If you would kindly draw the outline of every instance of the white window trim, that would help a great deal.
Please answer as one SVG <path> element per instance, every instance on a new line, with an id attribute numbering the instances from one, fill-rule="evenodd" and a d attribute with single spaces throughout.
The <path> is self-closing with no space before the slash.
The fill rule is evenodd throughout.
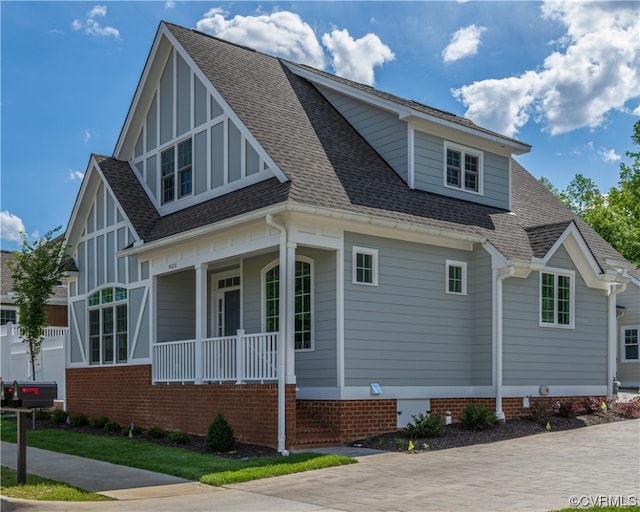
<path id="1" fill-rule="evenodd" d="M 158 166 L 159 196 L 158 200 L 160 207 L 171 205 L 192 197 L 195 195 L 194 188 L 194 182 L 195 178 L 194 173 L 194 136 L 190 134 L 178 140 L 174 140 L 159 147 L 157 152 L 158 158 Z M 179 158 L 179 145 L 190 139 L 192 146 L 191 150 L 192 154 L 191 161 L 191 193 L 180 196 L 179 192 L 180 177 Z M 163 193 L 162 154 L 173 147 L 174 155 L 174 169 L 173 173 L 174 183 L 174 197 L 170 201 L 164 202 Z"/>
<path id="2" fill-rule="evenodd" d="M 295 260 L 304 262 L 310 264 L 310 323 L 311 327 L 310 338 L 310 348 L 295 349 L 295 352 L 313 352 L 315 349 L 315 277 L 314 260 L 308 256 L 297 255 Z M 280 264 L 279 259 L 275 259 L 262 268 L 260 274 L 261 298 L 260 302 L 261 314 L 261 331 L 266 333 L 266 274 L 272 269 Z M 279 278 L 282 278 L 281 273 Z"/>
<path id="3" fill-rule="evenodd" d="M 539 294 L 538 299 L 539 321 L 539 326 L 548 328 L 575 329 L 575 271 L 548 267 L 539 272 Z M 557 275 L 570 277 L 570 324 L 559 324 L 557 321 L 558 308 L 557 307 Z M 542 315 L 542 274 L 551 274 L 555 276 L 554 283 L 554 291 L 555 295 L 554 300 L 554 323 L 543 322 Z"/>
<path id="4" fill-rule="evenodd" d="M 445 283 L 445 291 L 447 294 L 458 295 L 467 295 L 467 262 L 458 261 L 454 260 L 446 260 Z M 450 267 L 462 267 L 462 291 L 460 292 L 451 291 L 449 288 L 449 271 Z"/>
<path id="5" fill-rule="evenodd" d="M 636 364 L 640 363 L 640 356 L 636 359 L 627 359 L 626 356 L 625 332 L 628 330 L 637 330 L 640 337 L 640 325 L 625 325 L 621 327 L 621 356 L 620 361 L 623 363 L 636 363 Z"/>
<path id="6" fill-rule="evenodd" d="M 3 304 L 0 309 L 4 311 L 13 311 L 15 312 L 16 322 L 12 325 L 19 325 L 19 311 L 18 307 L 5 304 Z"/>
<path id="7" fill-rule="evenodd" d="M 484 184 L 484 152 L 480 150 L 446 141 L 444 142 L 443 161 L 443 183 L 445 188 L 475 195 L 484 195 L 483 182 Z M 460 188 L 447 183 L 447 152 L 449 149 L 457 151 L 461 153 L 461 171 Z M 478 158 L 478 190 L 469 190 L 464 187 L 464 158 L 465 154 L 469 154 Z"/>
<path id="8" fill-rule="evenodd" d="M 86 306 L 86 320 L 87 346 L 87 364 L 92 367 L 101 366 L 122 366 L 129 365 L 131 361 L 131 327 L 129 321 L 130 305 L 129 301 L 130 291 L 128 286 L 120 283 L 108 284 L 93 288 L 91 292 L 86 294 L 85 302 Z M 102 326 L 102 313 L 100 316 L 100 358 L 98 362 L 91 362 L 91 354 L 90 311 L 102 310 L 110 307 L 114 307 L 114 322 L 116 322 L 115 306 L 127 305 L 127 361 L 118 361 L 117 352 L 117 331 L 114 325 L 114 360 L 111 362 L 104 362 L 104 355 L 103 337 Z M 102 303 L 94 305 L 89 305 L 89 298 L 96 293 L 102 294 L 102 290 L 107 288 L 112 288 L 114 293 L 113 301 L 109 303 Z M 123 300 L 115 300 L 116 288 L 126 289 L 127 294 L 127 298 Z"/>
<path id="9" fill-rule="evenodd" d="M 378 250 L 376 249 L 353 246 L 352 251 L 352 283 L 356 285 L 367 286 L 378 286 Z M 357 255 L 359 254 L 372 255 L 372 283 L 364 282 L 357 281 Z"/>

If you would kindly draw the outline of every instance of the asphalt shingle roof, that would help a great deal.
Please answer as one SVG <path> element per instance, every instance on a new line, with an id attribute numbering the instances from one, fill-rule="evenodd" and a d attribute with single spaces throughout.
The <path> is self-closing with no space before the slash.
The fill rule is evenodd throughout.
<path id="1" fill-rule="evenodd" d="M 383 159 L 334 108 L 310 82 L 292 73 L 284 61 L 198 32 L 166 23 L 167 27 L 288 179 L 284 184 L 274 178 L 162 217 L 156 211 L 129 165 L 108 157 L 96 156 L 98 164 L 139 235 L 145 241 L 154 241 L 265 207 L 287 201 L 332 209 L 485 237 L 508 259 L 527 261 L 548 249 L 573 219 L 601 267 L 606 268 L 605 258 L 623 259 L 615 250 L 515 161 L 512 167 L 512 212 L 409 188 Z M 428 113 L 451 117 L 451 115 L 431 108 Z M 471 122 L 453 116 L 460 124 L 476 127 Z M 372 90 L 395 101 L 396 97 Z M 403 99 L 424 109 L 430 108 Z"/>

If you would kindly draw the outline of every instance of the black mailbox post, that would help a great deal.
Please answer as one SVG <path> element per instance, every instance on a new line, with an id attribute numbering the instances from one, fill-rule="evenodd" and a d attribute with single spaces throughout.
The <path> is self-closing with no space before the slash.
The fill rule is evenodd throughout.
<path id="1" fill-rule="evenodd" d="M 15 381 L 10 385 L 5 385 L 0 378 L 0 384 L 1 404 L 3 411 L 15 412 L 17 416 L 17 480 L 19 484 L 26 484 L 26 417 L 29 412 L 33 412 L 34 408 L 45 407 L 53 407 L 53 402 L 57 397 L 57 384 L 54 382 L 23 382 L 19 383 Z"/>

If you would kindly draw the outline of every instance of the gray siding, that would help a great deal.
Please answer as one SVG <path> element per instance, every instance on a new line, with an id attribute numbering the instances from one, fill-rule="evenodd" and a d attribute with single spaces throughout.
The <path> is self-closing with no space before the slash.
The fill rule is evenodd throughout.
<path id="1" fill-rule="evenodd" d="M 421 386 L 472 385 L 471 375 L 473 338 L 472 331 L 472 296 L 445 294 L 445 279 L 446 259 L 466 261 L 469 272 L 473 272 L 470 252 L 462 251 L 349 233 L 345 233 L 345 382 L 346 386 L 362 386 L 374 382 L 394 386 Z M 378 250 L 379 272 L 379 287 L 352 284 L 352 249 L 354 245 Z"/>
<path id="2" fill-rule="evenodd" d="M 157 162 L 158 160 L 157 155 L 153 155 L 153 156 L 147 159 L 146 178 L 146 183 L 154 199 L 157 199 L 158 193 L 158 179 Z"/>
<path id="3" fill-rule="evenodd" d="M 317 88 L 339 112 L 406 182 L 408 181 L 408 139 L 407 124 L 399 120 L 397 115 L 389 113 L 322 87 Z"/>
<path id="4" fill-rule="evenodd" d="M 154 94 L 146 119 L 146 151 L 154 150 L 157 146 L 157 96 L 158 95 Z"/>
<path id="5" fill-rule="evenodd" d="M 468 193 L 444 186 L 444 139 L 416 130 L 414 139 L 415 151 L 415 173 L 414 184 L 416 189 L 432 192 L 443 195 L 506 209 L 509 209 L 509 158 L 483 151 L 484 164 L 483 181 L 483 195 Z"/>
<path id="6" fill-rule="evenodd" d="M 161 145 L 169 141 L 173 136 L 173 59 L 169 58 L 164 71 L 161 77 L 160 84 L 160 143 Z"/>
<path id="7" fill-rule="evenodd" d="M 211 129 L 211 148 L 212 160 L 211 171 L 212 175 L 211 177 L 212 189 L 224 185 L 224 121 L 215 125 Z"/>
<path id="8" fill-rule="evenodd" d="M 604 385 L 607 379 L 607 299 L 605 291 L 588 288 L 577 271 L 575 282 L 575 329 L 544 327 L 539 327 L 539 272 L 532 272 L 527 279 L 510 278 L 503 282 L 503 377 L 505 385 Z M 566 251 L 561 246 L 548 263 L 549 267 L 571 270 L 576 269 Z"/>
<path id="9" fill-rule="evenodd" d="M 129 316 L 128 327 L 129 344 L 131 348 L 135 343 L 135 351 L 132 358 L 144 358 L 149 357 L 149 315 L 148 300 L 143 306 L 142 302 L 146 287 L 129 290 L 128 314 Z M 142 316 L 138 338 L 134 340 L 135 331 L 140 315 Z"/>
<path id="10" fill-rule="evenodd" d="M 186 340 L 195 338 L 195 270 L 186 270 L 157 278 L 157 335 L 158 341 Z"/>
<path id="11" fill-rule="evenodd" d="M 617 296 L 617 305 L 625 307 L 624 315 L 619 321 L 619 327 L 617 335 L 619 339 L 618 349 L 619 361 L 617 375 L 618 380 L 624 385 L 629 386 L 638 386 L 640 382 L 640 361 L 634 362 L 630 362 L 622 361 L 625 348 L 621 328 L 625 326 L 640 326 L 640 286 L 633 283 L 629 283 L 626 290 Z"/>
<path id="12" fill-rule="evenodd" d="M 206 130 L 195 135 L 193 143 L 194 147 L 193 156 L 193 168 L 194 190 L 194 194 L 200 194 L 207 191 L 207 133 Z"/>
<path id="13" fill-rule="evenodd" d="M 239 130 L 232 121 L 228 121 L 228 180 L 230 183 L 238 180 L 241 178 L 241 134 Z"/>
<path id="14" fill-rule="evenodd" d="M 314 351 L 296 351 L 296 374 L 298 383 L 307 386 L 335 386 L 337 382 L 336 363 L 336 295 L 335 252 L 310 249 L 305 247 L 299 247 L 296 254 L 300 256 L 307 256 L 313 260 L 314 274 Z M 262 331 L 262 294 L 261 273 L 264 268 L 278 258 L 278 252 L 269 253 L 245 259 L 243 263 L 243 308 L 244 328 L 249 333 Z"/>
<path id="15" fill-rule="evenodd" d="M 203 83 L 194 75 L 194 119 L 195 127 L 202 125 L 208 120 L 206 99 L 207 95 L 206 89 Z"/>
<path id="16" fill-rule="evenodd" d="M 177 136 L 180 136 L 188 131 L 191 127 L 191 70 L 184 60 L 177 54 L 177 74 L 176 87 L 177 109 Z"/>
<path id="17" fill-rule="evenodd" d="M 492 308 L 492 279 L 491 256 L 481 248 L 477 248 L 473 253 L 468 270 L 468 290 L 472 304 L 472 343 L 471 352 L 472 356 L 471 373 L 471 384 L 477 386 L 488 386 L 492 384 L 492 335 L 493 331 Z"/>
<path id="18" fill-rule="evenodd" d="M 87 348 L 85 341 L 87 339 L 86 330 L 86 303 L 84 299 L 71 304 L 76 317 L 79 334 L 76 338 L 76 333 L 75 324 L 71 324 L 70 332 L 70 362 L 75 363 L 83 363 L 82 354 L 80 347 L 83 346 L 86 354 Z"/>

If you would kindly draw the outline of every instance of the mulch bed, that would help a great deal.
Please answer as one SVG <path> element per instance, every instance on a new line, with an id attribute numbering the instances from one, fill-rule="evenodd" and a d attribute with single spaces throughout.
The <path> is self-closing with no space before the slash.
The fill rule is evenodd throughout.
<path id="1" fill-rule="evenodd" d="M 559 431 L 612 422 L 623 421 L 628 419 L 612 411 L 604 411 L 582 416 L 570 417 L 550 416 L 544 418 L 539 424 L 531 418 L 519 418 L 511 419 L 502 424 L 497 423 L 487 429 L 475 432 L 470 430 L 459 424 L 448 425 L 442 437 L 418 438 L 412 440 L 415 452 L 439 450 L 506 440 L 544 433 L 548 431 Z M 359 440 L 349 444 L 353 446 L 370 448 L 387 451 L 407 452 L 408 440 L 404 437 L 402 430 Z"/>
<path id="2" fill-rule="evenodd" d="M 629 419 L 613 411 L 608 410 L 580 416 L 571 417 L 549 416 L 538 423 L 531 418 L 519 418 L 511 419 L 502 424 L 496 424 L 482 431 L 470 431 L 460 424 L 446 426 L 444 436 L 413 439 L 414 451 L 438 450 L 487 443 L 523 437 L 547 432 L 547 421 L 551 431 L 566 430 Z M 137 440 L 230 458 L 241 459 L 280 455 L 275 448 L 245 443 L 236 443 L 234 450 L 227 452 L 211 452 L 207 450 L 204 436 L 189 434 L 189 444 L 176 444 L 171 442 L 166 435 L 160 438 L 153 438 L 142 432 L 133 436 Z M 408 441 L 405 437 L 403 431 L 399 431 L 374 436 L 348 443 L 351 446 L 370 448 L 387 451 L 407 452 Z M 50 419 L 37 419 L 35 429 L 58 429 L 103 436 L 124 437 L 128 436 L 128 429 L 114 433 L 89 426 L 75 427 L 65 423 L 55 423 Z M 32 428 L 30 419 L 27 428 Z"/>

